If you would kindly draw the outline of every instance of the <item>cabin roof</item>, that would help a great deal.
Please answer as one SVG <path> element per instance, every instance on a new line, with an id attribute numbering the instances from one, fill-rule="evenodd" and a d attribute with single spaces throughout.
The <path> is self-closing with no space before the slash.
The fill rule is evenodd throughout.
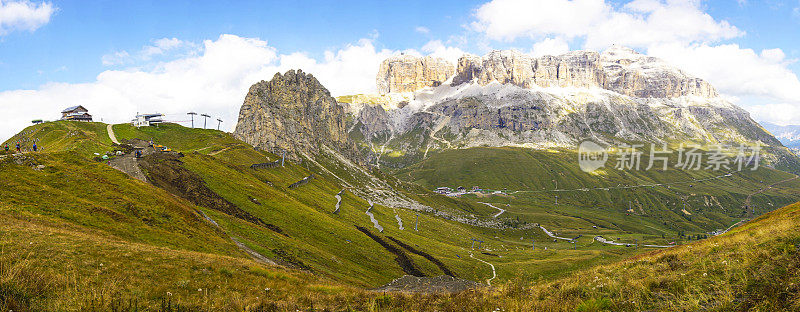
<path id="1" fill-rule="evenodd" d="M 87 110 L 85 108 L 80 105 L 76 106 L 69 107 L 63 110 L 62 113 L 66 113 L 77 110 L 77 109 L 82 108 L 83 110 Z"/>

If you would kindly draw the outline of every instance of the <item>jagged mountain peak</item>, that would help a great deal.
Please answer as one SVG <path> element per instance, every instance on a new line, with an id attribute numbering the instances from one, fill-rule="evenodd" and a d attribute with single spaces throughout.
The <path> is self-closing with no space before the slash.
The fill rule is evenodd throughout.
<path id="1" fill-rule="evenodd" d="M 261 81 L 251 86 L 240 111 L 239 117 L 234 136 L 254 146 L 281 155 L 285 150 L 289 158 L 298 159 L 305 154 L 317 154 L 323 144 L 357 160 L 354 143 L 348 139 L 345 122 L 346 113 L 343 106 L 339 105 L 329 92 L 313 75 L 305 73 L 301 70 L 290 70 L 283 74 L 276 73 L 271 81 Z"/>

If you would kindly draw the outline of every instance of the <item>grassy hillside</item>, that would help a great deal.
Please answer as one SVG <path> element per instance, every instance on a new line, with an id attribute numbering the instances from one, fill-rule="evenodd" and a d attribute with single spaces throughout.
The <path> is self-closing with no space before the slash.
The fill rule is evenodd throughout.
<path id="1" fill-rule="evenodd" d="M 527 311 L 537 308 L 556 310 L 603 307 L 619 309 L 717 307 L 716 290 L 661 270 L 665 261 L 670 269 L 692 276 L 710 268 L 709 259 L 735 256 L 726 249 L 709 248 L 707 242 L 726 243 L 725 237 L 750 237 L 742 242 L 766 242 L 740 246 L 740 252 L 771 256 L 781 261 L 789 260 L 773 249 L 780 237 L 798 236 L 789 226 L 797 218 L 795 205 L 753 222 L 761 225 L 781 219 L 781 232 L 761 232 L 763 227 L 748 225 L 748 235 L 741 230 L 700 242 L 706 257 L 696 256 L 683 247 L 640 256 L 648 261 L 608 264 L 653 250 L 601 244 L 592 235 L 650 242 L 686 241 L 677 235 L 739 220 L 712 206 L 734 205 L 750 196 L 758 214 L 793 199 L 800 187 L 792 180 L 757 193 L 764 186 L 793 176 L 767 169 L 705 184 L 677 185 L 668 191 L 690 193 L 691 219 L 674 206 L 676 193 L 655 189 L 605 193 L 597 191 L 563 194 L 558 207 L 551 206 L 549 197 L 533 192 L 519 192 L 510 196 L 455 199 L 433 194 L 425 189 L 461 170 L 449 168 L 492 157 L 488 169 L 476 169 L 451 181 L 467 186 L 516 186 L 521 191 L 547 187 L 549 168 L 561 166 L 564 172 L 575 172 L 569 155 L 523 154 L 517 150 L 469 149 L 461 159 L 442 153 L 393 178 L 379 171 L 356 170 L 330 154 L 270 169 L 251 169 L 250 164 L 277 160 L 278 156 L 256 150 L 226 133 L 171 125 L 137 129 L 124 124 L 112 126 L 119 140 L 142 139 L 165 145 L 183 155 L 148 156 L 139 161 L 153 184 L 138 181 L 93 159 L 93 154 L 113 149 L 103 124 L 57 122 L 26 128 L 25 139 L 41 141 L 45 151 L 0 159 L 0 176 L 8 177 L 0 193 L 0 311 L 124 310 L 132 306 L 155 310 L 349 310 L 452 310 L 457 309 Z M 441 211 L 510 225 L 499 229 L 471 226 L 429 213 L 419 213 L 419 231 L 415 231 L 416 211 L 376 205 L 370 211 L 384 230 L 379 233 L 365 212 L 371 204 L 357 195 L 372 182 L 377 178 L 401 194 Z M 435 276 L 448 274 L 482 283 L 491 278 L 495 288 L 453 295 L 382 294 L 362 290 L 377 287 L 405 274 Z M 557 177 L 560 188 L 584 187 L 591 182 L 600 185 L 708 177 L 708 172 L 643 175 L 584 178 L 576 173 Z M 589 287 L 584 275 L 597 273 L 620 281 L 608 290 Z M 550 239 L 531 223 L 537 222 L 563 235 L 584 234 L 572 244 Z M 732 295 L 745 281 L 707 270 L 720 278 L 712 281 L 730 285 Z M 629 198 L 640 205 L 629 215 L 615 204 Z M 499 162 L 510 157 L 517 157 L 512 163 L 540 168 L 526 172 Z M 501 217 L 491 218 L 497 211 L 479 201 L 509 206 Z M 249 257 L 248 250 L 281 264 L 277 267 Z M 740 269 L 763 270 L 770 262 L 749 262 Z M 625 301 L 626 287 L 633 287 L 636 304 Z M 629 278 L 622 267 L 638 262 L 635 274 Z M 712 193 L 718 205 L 698 208 Z M 288 186 L 313 174 L 308 183 L 294 189 Z M 442 171 L 428 171 L 433 160 L 441 161 Z M 470 249 L 473 238 L 483 241 L 481 249 Z M 333 214 L 339 192 L 342 198 L 339 213 Z M 733 295 L 725 308 L 742 301 Z M 758 300 L 780 303 L 783 297 Z M 673 253 L 676 260 L 657 258 Z M 683 293 L 694 299 L 674 299 Z M 536 241 L 537 250 L 531 251 L 531 239 Z M 687 266 L 669 267 L 675 261 Z"/>
<path id="2" fill-rule="evenodd" d="M 674 248 L 653 252 L 615 263 L 578 271 L 562 278 L 542 280 L 517 279 L 492 288 L 457 294 L 408 294 L 371 292 L 340 285 L 306 273 L 267 268 L 250 260 L 127 242 L 116 237 L 0 216 L 0 308 L 16 311 L 96 311 L 146 309 L 165 311 L 200 310 L 229 311 L 350 310 L 365 311 L 484 310 L 527 311 L 586 311 L 687 310 L 726 311 L 737 310 L 792 311 L 800 308 L 797 288 L 800 278 L 797 274 L 800 213 L 800 203 L 767 214 L 724 235 Z"/>
<path id="3" fill-rule="evenodd" d="M 514 276 L 555 275 L 596 263 L 610 261 L 635 251 L 595 245 L 590 238 L 581 241 L 583 247 L 574 251 L 562 243 L 547 243 L 543 231 L 517 229 L 495 230 L 471 226 L 437 217 L 430 213 L 422 213 L 376 205 L 371 211 L 384 230 L 379 234 L 365 212 L 370 204 L 354 193 L 376 175 L 407 196 L 439 210 L 484 218 L 495 210 L 482 204 L 437 196 L 416 186 L 399 181 L 380 172 L 353 171 L 333 157 L 268 169 L 250 169 L 251 164 L 276 160 L 277 156 L 259 151 L 225 133 L 213 130 L 191 129 L 168 123 L 157 128 L 135 128 L 128 125 L 113 125 L 116 136 L 122 141 L 133 139 L 152 140 L 184 154 L 173 162 L 154 161 L 163 167 L 142 166 L 148 175 L 166 173 L 160 179 L 213 193 L 198 197 L 185 192 L 196 192 L 189 189 L 169 188 L 162 189 L 133 179 L 91 159 L 93 153 L 81 152 L 43 140 L 46 152 L 26 155 L 34 164 L 18 164 L 14 158 L 7 158 L 1 171 L 24 178 L 1 194 L 13 208 L 9 213 L 10 217 L 30 216 L 34 219 L 73 225 L 82 228 L 102 228 L 117 238 L 153 245 L 241 257 L 246 257 L 232 242 L 232 238 L 266 257 L 291 267 L 307 270 L 348 284 L 376 288 L 411 271 L 435 277 L 449 272 L 461 278 L 482 281 L 492 276 L 491 267 L 469 257 L 471 238 L 482 240 L 491 253 L 503 256 L 502 261 L 497 261 L 497 280 L 506 280 Z M 64 128 L 81 129 L 89 124 L 59 122 L 31 127 L 31 137 L 54 136 L 49 132 Z M 546 255 L 533 255 L 527 252 L 528 240 L 519 237 L 536 237 L 552 250 L 564 250 Z M 163 202 L 176 202 L 183 206 L 185 225 L 159 209 Z M 115 148 L 106 142 L 107 134 L 93 132 L 98 141 L 92 143 L 102 152 Z M 227 203 L 241 213 L 221 210 L 219 205 L 204 200 L 210 198 Z M 295 189 L 287 186 L 312 174 L 314 178 L 307 184 Z M 333 215 L 337 193 L 343 190 L 340 212 Z M 390 247 L 383 246 L 358 228 L 368 229 Z M 411 269 L 397 259 L 401 256 L 389 248 L 401 249 L 402 256 L 409 259 Z M 146 228 L 154 224 L 172 228 L 176 235 L 164 230 Z M 422 252 L 434 260 L 401 247 L 400 242 Z M 204 220 L 204 214 L 220 225 L 219 229 Z M 94 213 L 94 206 L 103 206 L 102 213 Z M 397 216 L 404 222 L 404 229 L 400 231 Z M 533 268 L 526 268 L 532 261 L 541 264 Z M 42 212 L 42 206 L 59 208 Z M 45 170 L 36 170 L 36 164 L 45 165 Z M 419 231 L 412 230 L 419 217 Z M 92 129 L 106 129 L 103 125 Z"/>
<path id="4" fill-rule="evenodd" d="M 473 196 L 466 196 L 471 200 L 494 203 L 507 209 L 507 217 L 536 222 L 573 234 L 597 232 L 593 227 L 627 233 L 647 234 L 651 238 L 683 235 L 701 235 L 716 229 L 723 229 L 743 219 L 759 215 L 799 200 L 800 179 L 786 181 L 795 175 L 761 166 L 757 171 L 745 170 L 726 176 L 727 171 L 669 169 L 665 171 L 653 170 L 626 171 L 604 168 L 591 175 L 579 170 L 576 153 L 564 150 L 535 150 L 509 147 L 505 148 L 474 148 L 462 150 L 448 150 L 432 155 L 423 162 L 394 173 L 397 177 L 432 189 L 439 186 L 457 187 L 462 186 L 506 191 L 510 196 L 477 198 Z M 781 181 L 785 181 L 764 192 L 750 196 L 750 209 L 743 209 L 748 196 L 767 186 Z M 642 156 L 642 163 L 646 166 L 649 158 Z"/>
<path id="5" fill-rule="evenodd" d="M 523 310 L 534 310 L 559 304 L 565 307 L 557 310 L 570 310 L 573 306 L 586 311 L 606 309 L 610 310 L 725 311 L 755 310 L 760 311 L 795 311 L 800 309 L 800 278 L 798 274 L 800 235 L 797 226 L 800 222 L 800 204 L 794 204 L 760 217 L 726 234 L 706 240 L 639 256 L 617 263 L 579 272 L 569 277 L 530 287 L 517 283 L 508 284 L 503 292 L 512 293 L 526 292 L 525 298 L 512 299 L 506 302 Z"/>
<path id="6" fill-rule="evenodd" d="M 90 156 L 94 153 L 103 153 L 109 150 L 112 143 L 107 134 L 106 128 L 107 124 L 96 122 L 57 121 L 31 126 L 12 137 L 3 143 L 5 147 L 6 143 L 13 152 L 16 143 L 20 143 L 23 151 L 30 151 L 35 142 L 41 151 L 47 152 L 68 151 L 84 156 Z"/>

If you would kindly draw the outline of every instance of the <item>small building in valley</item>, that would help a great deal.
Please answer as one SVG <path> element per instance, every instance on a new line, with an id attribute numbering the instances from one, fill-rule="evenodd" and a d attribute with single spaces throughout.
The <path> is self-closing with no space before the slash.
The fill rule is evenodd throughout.
<path id="1" fill-rule="evenodd" d="M 159 113 L 155 113 L 153 114 L 140 114 L 136 115 L 136 118 L 131 121 L 132 125 L 136 127 L 145 127 L 159 124 L 164 122 L 161 118 L 164 115 Z"/>
<path id="2" fill-rule="evenodd" d="M 61 112 L 62 116 L 61 120 L 69 120 L 76 121 L 93 122 L 92 115 L 89 114 L 87 109 L 79 105 L 80 106 L 75 106 L 67 108 Z"/>

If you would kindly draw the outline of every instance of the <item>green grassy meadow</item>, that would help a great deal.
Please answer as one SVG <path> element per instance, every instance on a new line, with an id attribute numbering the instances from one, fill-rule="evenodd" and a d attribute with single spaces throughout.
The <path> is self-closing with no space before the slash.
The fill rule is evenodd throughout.
<path id="1" fill-rule="evenodd" d="M 428 308 L 523 311 L 533 308 L 556 311 L 591 305 L 615 308 L 694 308 L 712 299 L 675 301 L 675 306 L 664 306 L 663 300 L 708 289 L 671 273 L 662 281 L 655 275 L 636 282 L 632 276 L 664 271 L 658 257 L 677 257 L 685 274 L 695 277 L 708 260 L 685 251 L 699 245 L 712 257 L 734 257 L 729 251 L 712 248 L 709 244 L 735 244 L 725 239 L 779 241 L 751 225 L 781 218 L 778 226 L 788 227 L 797 208 L 782 209 L 792 217 L 771 213 L 749 224 L 731 233 L 694 243 L 687 237 L 726 227 L 748 216 L 740 207 L 746 197 L 767 185 L 788 179 L 794 175 L 766 168 L 735 174 L 729 178 L 672 187 L 561 192 L 557 207 L 548 191 L 557 179 L 560 189 L 670 182 L 711 177 L 714 172 L 665 172 L 625 174 L 608 170 L 603 176 L 590 176 L 578 170 L 575 154 L 508 148 L 478 148 L 440 152 L 409 168 L 386 173 L 376 169 L 359 173 L 330 155 L 270 169 L 251 169 L 250 164 L 274 161 L 278 156 L 257 150 L 221 131 L 186 128 L 172 124 L 139 129 L 123 124 L 112 126 L 119 140 L 152 140 L 182 154 L 176 165 L 200 178 L 200 184 L 229 203 L 272 228 L 134 179 L 92 158 L 115 148 L 108 137 L 105 123 L 52 122 L 27 128 L 24 137 L 38 139 L 44 151 L 0 159 L 0 175 L 5 180 L 0 192 L 0 309 L 18 311 L 103 311 L 134 306 L 147 310 L 281 311 L 286 310 L 420 311 Z M 403 252 L 414 269 L 429 277 L 446 274 L 441 266 L 392 242 L 396 240 L 434 257 L 458 278 L 482 282 L 492 277 L 492 269 L 478 258 L 494 265 L 497 277 L 491 281 L 496 287 L 460 294 L 381 294 L 368 291 L 410 272 L 397 255 L 363 233 L 360 226 Z M 357 193 L 370 185 L 370 177 L 379 179 L 403 195 L 441 211 L 507 225 L 496 229 L 474 226 L 422 212 L 376 204 L 372 211 L 384 231 L 379 234 L 365 212 L 370 204 Z M 798 200 L 800 181 L 793 179 L 751 197 L 755 217 Z M 450 198 L 429 192 L 436 186 L 460 186 L 507 190 L 508 196 Z M 605 245 L 594 240 L 594 234 L 627 242 L 665 243 L 671 241 L 689 245 L 664 250 Z M 613 280 L 606 289 L 588 288 L 587 271 Z M 572 244 L 553 240 L 533 224 L 540 224 L 562 236 L 583 235 Z M 233 239 L 282 266 L 258 263 L 234 243 Z M 776 255 L 771 245 L 734 245 L 750 253 Z M 637 304 L 610 292 L 634 286 Z M 287 186 L 313 173 L 314 179 L 296 189 Z M 492 218 L 497 211 L 481 202 L 491 203 L 508 210 L 496 219 Z M 335 195 L 344 189 L 339 213 L 334 215 Z M 630 278 L 622 270 L 632 261 L 638 264 Z M 481 250 L 471 248 L 472 238 L 483 241 Z M 751 261 L 741 265 L 742 271 L 760 265 Z M 725 283 L 738 286 L 743 281 L 726 277 Z M 731 295 L 724 307 L 738 306 Z M 691 214 L 682 213 L 684 197 Z M 796 231 L 785 230 L 780 237 L 795 235 Z M 401 230 L 395 216 L 401 217 L 405 229 Z M 413 229 L 419 213 L 419 232 Z"/>

